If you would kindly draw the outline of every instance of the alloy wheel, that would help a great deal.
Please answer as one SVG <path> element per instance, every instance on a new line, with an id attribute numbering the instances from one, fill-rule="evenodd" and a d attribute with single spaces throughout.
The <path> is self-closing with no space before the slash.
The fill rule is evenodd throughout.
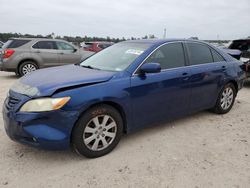
<path id="1" fill-rule="evenodd" d="M 232 88 L 231 87 L 227 87 L 227 89 L 226 87 L 222 93 L 220 102 L 221 106 L 222 109 L 225 110 L 229 109 L 233 102 L 234 97 L 234 93 Z"/>
<path id="2" fill-rule="evenodd" d="M 98 115 L 90 120 L 84 130 L 83 137 L 84 144 L 91 150 L 94 151 L 98 151 L 102 150 L 106 148 L 112 143 L 116 136 L 117 130 L 117 124 L 113 118 L 111 116 L 107 115 Z"/>
<path id="3" fill-rule="evenodd" d="M 37 70 L 36 66 L 32 64 L 25 64 L 22 69 L 22 71 L 23 75 L 27 74 L 36 70 Z"/>

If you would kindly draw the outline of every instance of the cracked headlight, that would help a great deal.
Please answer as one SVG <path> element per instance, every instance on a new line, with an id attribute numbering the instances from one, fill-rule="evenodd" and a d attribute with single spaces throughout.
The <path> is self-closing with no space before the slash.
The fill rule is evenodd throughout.
<path id="1" fill-rule="evenodd" d="M 48 111 L 57 110 L 63 107 L 70 99 L 70 97 L 65 97 L 61 98 L 45 98 L 35 99 L 28 101 L 21 107 L 20 112 L 43 112 Z"/>

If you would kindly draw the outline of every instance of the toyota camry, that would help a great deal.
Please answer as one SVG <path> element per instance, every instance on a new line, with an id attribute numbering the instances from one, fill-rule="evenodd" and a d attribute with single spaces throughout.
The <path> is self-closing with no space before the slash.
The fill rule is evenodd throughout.
<path id="1" fill-rule="evenodd" d="M 54 150 L 72 148 L 78 153 L 91 158 L 103 156 L 113 150 L 118 143 L 122 135 L 158 123 L 164 122 L 200 111 L 210 109 L 219 114 L 225 114 L 232 108 L 237 93 L 242 87 L 245 75 L 240 62 L 217 48 L 201 41 L 176 39 L 166 40 L 143 40 L 127 41 L 116 44 L 92 56 L 78 64 L 38 70 L 23 77 L 14 84 L 9 91 L 3 106 L 3 116 L 5 129 L 9 137 L 13 140 L 39 148 Z"/>

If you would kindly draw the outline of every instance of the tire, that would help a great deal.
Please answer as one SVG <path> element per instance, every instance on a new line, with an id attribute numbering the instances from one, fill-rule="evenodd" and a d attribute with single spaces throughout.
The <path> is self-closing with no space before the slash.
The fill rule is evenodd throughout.
<path id="1" fill-rule="evenodd" d="M 237 92 L 234 85 L 235 84 L 229 83 L 225 85 L 221 91 L 217 99 L 217 101 L 215 107 L 213 109 L 214 112 L 218 114 L 224 114 L 228 113 L 231 109 L 234 103 L 236 96 Z"/>
<path id="2" fill-rule="evenodd" d="M 38 69 L 38 68 L 37 64 L 31 61 L 26 61 L 22 63 L 19 67 L 18 72 L 20 76 L 23 76 Z"/>
<path id="3" fill-rule="evenodd" d="M 71 136 L 72 147 L 75 152 L 88 158 L 93 158 L 100 157 L 107 154 L 113 150 L 119 142 L 121 138 L 123 131 L 123 121 L 121 116 L 119 112 L 114 108 L 108 105 L 104 104 L 93 107 L 88 110 L 80 117 L 72 131 L 72 138 Z"/>

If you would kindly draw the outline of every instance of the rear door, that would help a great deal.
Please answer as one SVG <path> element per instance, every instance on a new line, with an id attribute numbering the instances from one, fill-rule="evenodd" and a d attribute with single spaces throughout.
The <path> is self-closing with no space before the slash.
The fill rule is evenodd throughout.
<path id="1" fill-rule="evenodd" d="M 80 50 L 73 47 L 73 46 L 65 42 L 60 41 L 56 41 L 56 44 L 58 49 L 58 53 L 61 65 L 72 64 L 79 63 L 81 59 L 81 55 L 79 51 Z"/>
<path id="2" fill-rule="evenodd" d="M 134 74 L 131 79 L 131 85 L 130 92 L 132 101 L 132 105 L 134 124 L 138 129 L 146 124 L 157 122 L 179 116 L 188 113 L 189 109 L 188 103 L 190 96 L 191 91 L 189 85 L 190 68 L 185 65 L 185 57 L 183 49 L 183 46 L 181 42 L 173 43 L 166 44 L 162 46 L 153 53 L 144 63 L 151 63 L 153 62 L 161 64 L 162 69 L 160 73 L 151 73 L 144 76 L 139 73 Z"/>
<path id="3" fill-rule="evenodd" d="M 192 69 L 191 77 L 190 78 L 191 96 L 190 105 L 191 111 L 197 111 L 212 107 L 214 106 L 219 92 L 224 80 L 226 76 L 226 71 L 228 64 L 219 53 L 205 44 L 196 42 L 186 42 L 185 44 L 189 59 L 189 64 Z"/>
<path id="4" fill-rule="evenodd" d="M 46 41 L 42 40 L 44 41 L 39 41 L 32 46 L 32 53 L 34 53 L 41 58 L 42 61 L 41 64 L 42 67 L 48 67 L 57 66 L 61 65 L 60 62 L 58 54 L 57 46 L 56 46 L 55 42 L 50 40 Z"/>

